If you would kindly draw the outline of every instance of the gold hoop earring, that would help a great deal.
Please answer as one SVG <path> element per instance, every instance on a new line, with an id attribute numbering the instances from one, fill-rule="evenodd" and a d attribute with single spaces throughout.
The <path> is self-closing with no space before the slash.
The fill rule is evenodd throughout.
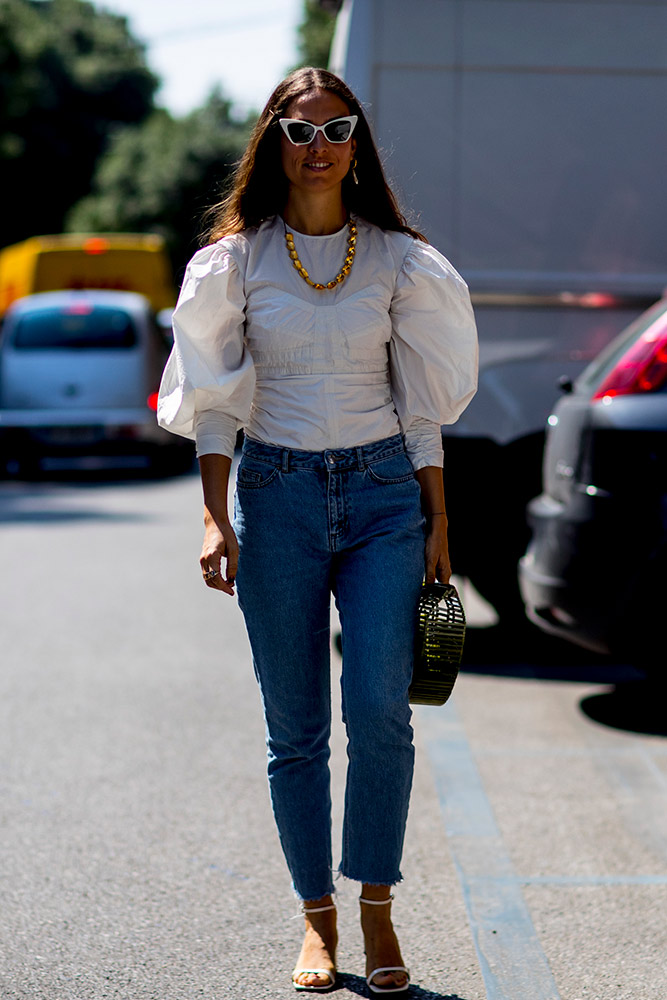
<path id="1" fill-rule="evenodd" d="M 357 165 L 357 158 L 353 158 L 351 165 L 352 173 L 352 178 L 355 185 L 359 185 L 358 177 L 357 177 L 355 169 Z"/>

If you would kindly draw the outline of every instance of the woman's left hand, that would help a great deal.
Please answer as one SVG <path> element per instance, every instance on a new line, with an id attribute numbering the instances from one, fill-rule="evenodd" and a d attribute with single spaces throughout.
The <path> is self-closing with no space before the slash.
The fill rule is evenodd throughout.
<path id="1" fill-rule="evenodd" d="M 451 576 L 451 568 L 448 549 L 447 532 L 447 518 L 443 515 L 427 518 L 431 522 L 425 545 L 425 582 L 429 585 L 437 580 L 442 583 L 448 583 Z"/>
<path id="2" fill-rule="evenodd" d="M 428 532 L 425 545 L 425 580 L 427 584 L 435 582 L 448 583 L 452 572 L 449 558 L 447 534 L 447 522 L 442 469 L 434 466 L 420 468 L 415 474 L 420 487 L 422 499 L 422 507 L 427 520 Z"/>

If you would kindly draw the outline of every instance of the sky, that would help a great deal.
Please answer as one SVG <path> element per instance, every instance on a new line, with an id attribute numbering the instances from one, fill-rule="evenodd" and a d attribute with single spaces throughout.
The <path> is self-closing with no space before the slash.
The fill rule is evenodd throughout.
<path id="1" fill-rule="evenodd" d="M 232 99 L 239 116 L 252 109 L 260 111 L 275 86 L 297 60 L 297 27 L 302 18 L 303 0 L 185 0 L 101 0 L 94 0 L 96 6 L 126 16 L 133 35 L 146 44 L 147 63 L 164 82 L 156 100 L 176 116 L 186 114 L 203 103 L 213 87 L 220 83 L 224 95 Z"/>

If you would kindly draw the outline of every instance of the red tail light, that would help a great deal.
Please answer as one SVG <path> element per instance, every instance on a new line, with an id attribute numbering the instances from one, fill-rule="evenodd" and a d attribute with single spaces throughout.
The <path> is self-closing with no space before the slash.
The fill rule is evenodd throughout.
<path id="1" fill-rule="evenodd" d="M 147 398 L 147 405 L 152 411 L 157 412 L 158 404 L 159 392 L 152 392 Z"/>
<path id="2" fill-rule="evenodd" d="M 84 252 L 89 255 L 98 255 L 106 253 L 110 249 L 110 244 L 107 239 L 100 237 L 89 237 L 84 241 L 83 246 Z"/>
<path id="3" fill-rule="evenodd" d="M 86 302 L 76 301 L 66 307 L 65 312 L 66 315 L 76 315 L 80 316 L 85 315 L 91 315 L 93 312 L 93 306 Z"/>
<path id="4" fill-rule="evenodd" d="M 621 395 L 652 392 L 661 388 L 667 381 L 667 325 L 662 314 L 632 345 L 620 358 L 593 395 L 594 400 Z"/>

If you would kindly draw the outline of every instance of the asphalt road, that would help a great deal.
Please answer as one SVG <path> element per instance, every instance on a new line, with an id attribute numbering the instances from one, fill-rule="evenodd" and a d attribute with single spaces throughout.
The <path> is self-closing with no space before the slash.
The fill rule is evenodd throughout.
<path id="1" fill-rule="evenodd" d="M 203 587 L 197 560 L 201 534 L 200 488 L 195 476 L 155 482 L 105 483 L 0 483 L 0 536 L 2 632 L 0 683 L 0 999 L 5 1000 L 167 1000 L 287 998 L 301 930 L 270 814 L 264 770 L 263 724 L 242 619 L 236 603 Z M 622 665 L 608 664 L 546 640 L 522 645 L 497 633 L 471 589 L 463 586 L 470 622 L 465 667 L 449 705 L 416 711 L 417 768 L 404 863 L 405 882 L 396 889 L 395 921 L 414 982 L 411 996 L 427 1000 L 663 1000 L 667 995 L 667 723 L 663 693 Z M 340 884 L 340 996 L 366 996 L 355 884 Z M 346 749 L 339 724 L 332 753 L 338 831 Z M 266 599 L 280 601 L 278 566 Z"/>

